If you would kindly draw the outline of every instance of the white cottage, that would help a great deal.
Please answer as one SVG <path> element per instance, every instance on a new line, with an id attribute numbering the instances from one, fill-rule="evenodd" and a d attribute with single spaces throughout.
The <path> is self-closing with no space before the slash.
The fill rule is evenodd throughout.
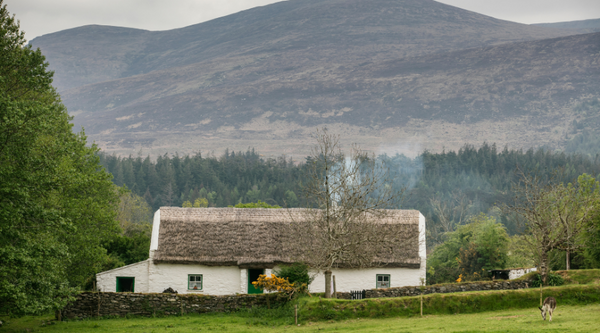
<path id="1" fill-rule="evenodd" d="M 220 295 L 259 293 L 251 283 L 261 274 L 270 274 L 279 265 L 292 263 L 294 238 L 282 228 L 292 220 L 297 221 L 308 214 L 305 209 L 262 209 L 161 207 L 154 216 L 149 259 L 144 261 L 97 274 L 97 286 L 101 291 L 110 292 L 128 291 L 146 293 L 159 293 L 170 287 L 180 293 L 193 293 Z M 336 279 L 336 288 L 338 292 L 385 287 L 418 286 L 426 277 L 425 218 L 420 212 L 413 210 L 393 210 L 381 224 L 386 226 L 386 230 L 397 234 L 378 258 L 378 263 L 373 268 L 361 269 L 345 268 L 341 262 L 332 272 Z M 325 292 L 324 276 L 318 275 L 309 287 L 311 292 Z"/>

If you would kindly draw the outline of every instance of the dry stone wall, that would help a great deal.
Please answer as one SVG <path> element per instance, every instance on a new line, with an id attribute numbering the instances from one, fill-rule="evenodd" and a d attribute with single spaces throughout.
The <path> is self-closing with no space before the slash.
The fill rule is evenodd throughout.
<path id="1" fill-rule="evenodd" d="M 166 294 L 117 293 L 105 292 L 85 292 L 78 295 L 75 300 L 67 305 L 62 311 L 62 318 L 77 319 L 94 317 L 115 316 L 122 317 L 130 315 L 137 316 L 170 315 L 177 315 L 189 313 L 224 312 L 229 312 L 244 308 L 250 308 L 254 306 L 277 306 L 285 302 L 285 298 L 275 294 L 216 296 L 189 294 Z"/>
<path id="2" fill-rule="evenodd" d="M 286 302 L 287 298 L 278 294 L 216 296 L 189 294 L 170 294 L 166 293 L 154 294 L 97 292 L 85 292 L 78 295 L 75 300 L 67 305 L 61 312 L 63 318 L 76 319 L 95 317 L 112 316 L 124 317 L 129 315 L 138 316 L 169 315 L 177 315 L 189 313 L 228 312 L 256 306 L 278 306 Z M 471 291 L 500 290 L 522 289 L 529 288 L 529 281 L 518 280 L 520 281 L 491 281 L 425 286 L 423 294 L 460 292 Z M 417 287 L 397 287 L 399 288 L 378 289 L 366 290 L 366 298 L 374 298 L 416 296 L 421 295 L 421 289 Z M 336 296 L 340 299 L 351 299 L 351 293 L 338 292 Z"/>
<path id="3" fill-rule="evenodd" d="M 471 291 L 500 290 L 522 289 L 529 288 L 529 281 L 520 280 L 516 281 L 506 280 L 508 281 L 488 281 L 452 284 L 425 286 L 423 294 L 442 293 L 449 293 Z M 392 297 L 417 296 L 421 294 L 421 289 L 418 287 L 396 287 L 398 288 L 376 289 L 366 290 L 366 298 L 379 298 Z M 339 299 L 351 299 L 351 294 L 349 293 L 338 292 L 337 295 Z"/>

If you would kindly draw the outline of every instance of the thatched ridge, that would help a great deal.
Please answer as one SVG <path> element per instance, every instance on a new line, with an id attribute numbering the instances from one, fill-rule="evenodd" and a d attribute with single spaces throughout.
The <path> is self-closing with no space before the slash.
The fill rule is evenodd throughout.
<path id="1" fill-rule="evenodd" d="M 301 223 L 310 215 L 310 211 L 305 209 L 257 209 L 219 208 L 194 208 L 160 207 L 160 224 L 158 247 L 153 256 L 154 262 L 173 263 L 195 263 L 209 265 L 233 265 L 249 267 L 270 267 L 282 263 L 292 263 L 297 256 L 297 241 L 289 231 L 289 223 Z M 382 231 L 398 235 L 381 253 L 377 261 L 382 265 L 394 267 L 420 267 L 420 260 L 418 253 L 418 236 L 419 212 L 415 210 L 391 210 L 385 219 L 379 219 L 375 222 L 382 227 Z"/>

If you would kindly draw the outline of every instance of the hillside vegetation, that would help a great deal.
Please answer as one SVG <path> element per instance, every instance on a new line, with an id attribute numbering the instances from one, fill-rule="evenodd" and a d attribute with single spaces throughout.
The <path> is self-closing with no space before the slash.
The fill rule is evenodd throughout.
<path id="1" fill-rule="evenodd" d="M 423 148 L 437 151 L 490 141 L 516 148 L 539 147 L 562 148 L 578 131 L 573 121 L 586 123 L 587 116 L 579 114 L 574 109 L 599 98 L 598 70 L 599 34 L 577 35 L 577 31 L 525 25 L 496 19 L 429 0 L 318 0 L 291 0 L 256 8 L 184 28 L 157 32 L 106 26 L 87 26 L 54 33 L 34 39 L 31 44 L 42 49 L 56 73 L 55 82 L 78 128 L 83 125 L 88 135 L 105 151 L 125 156 L 141 149 L 156 156 L 177 151 L 183 154 L 192 154 L 199 149 L 221 153 L 227 148 L 244 151 L 249 147 L 260 147 L 263 154 L 277 156 L 283 152 L 297 158 L 307 157 L 309 137 L 314 128 L 326 125 L 367 150 L 415 155 Z"/>

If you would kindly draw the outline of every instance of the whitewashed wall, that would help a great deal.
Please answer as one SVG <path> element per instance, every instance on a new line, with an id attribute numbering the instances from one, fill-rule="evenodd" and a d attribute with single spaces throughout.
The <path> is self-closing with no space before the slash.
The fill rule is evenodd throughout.
<path id="1" fill-rule="evenodd" d="M 416 284 L 410 284 L 406 286 L 418 286 L 426 284 L 426 278 L 427 254 L 426 247 L 426 221 L 424 216 L 419 212 L 419 255 L 421 262 L 419 272 L 419 278 Z"/>
<path id="2" fill-rule="evenodd" d="M 149 267 L 149 292 L 161 292 L 166 288 L 170 287 L 176 290 L 180 293 L 196 293 L 212 295 L 228 295 L 240 293 L 241 279 L 240 267 L 234 266 L 208 266 L 189 264 L 151 264 Z M 188 282 L 188 274 L 203 274 L 203 288 L 201 291 L 191 290 L 187 290 Z"/>
<path id="3" fill-rule="evenodd" d="M 240 269 L 240 294 L 247 294 L 248 292 L 248 270 L 246 269 Z"/>
<path id="4" fill-rule="evenodd" d="M 148 292 L 148 266 L 152 264 L 150 260 L 147 260 L 122 267 L 96 274 L 97 287 L 100 291 L 107 292 L 116 292 L 116 277 L 134 277 L 134 291 L 143 293 Z"/>
<path id="5" fill-rule="evenodd" d="M 518 278 L 528 273 L 535 271 L 537 271 L 537 268 L 535 267 L 531 268 L 527 268 L 515 269 L 511 269 L 509 272 L 509 280 L 517 279 Z"/>
<path id="6" fill-rule="evenodd" d="M 97 285 L 101 291 L 110 292 L 116 292 L 116 277 L 135 277 L 135 283 L 134 291 L 142 293 L 159 293 L 170 287 L 182 294 L 189 293 L 194 293 L 214 295 L 228 295 L 247 292 L 247 285 L 242 291 L 241 270 L 236 266 L 228 266 L 220 267 L 186 264 L 153 264 L 151 260 L 141 262 L 97 274 Z M 188 284 L 188 274 L 201 274 L 203 277 L 203 290 L 187 290 Z"/>
<path id="7" fill-rule="evenodd" d="M 160 209 L 155 212 L 153 220 L 151 239 L 150 252 L 150 256 L 152 259 L 153 251 L 158 249 L 159 232 L 160 228 Z"/>
<path id="8" fill-rule="evenodd" d="M 423 277 L 422 273 L 422 269 L 398 268 L 372 268 L 370 269 L 333 269 L 331 274 L 335 276 L 336 282 L 336 291 L 341 292 L 348 292 L 353 290 L 376 289 L 376 276 L 379 274 L 390 274 L 390 287 L 416 286 L 420 285 L 420 278 Z M 313 271 L 315 277 L 313 281 L 309 286 L 310 292 L 325 292 L 325 281 L 324 274 L 320 273 L 315 275 Z M 331 290 L 333 291 L 333 285 Z"/>
<path id="9" fill-rule="evenodd" d="M 135 277 L 135 292 L 146 293 L 159 293 L 170 287 L 182 294 L 191 293 L 214 295 L 230 295 L 238 293 L 247 293 L 247 269 L 241 269 L 236 266 L 222 266 L 218 267 L 188 264 L 154 264 L 148 260 L 97 274 L 97 286 L 101 291 L 110 292 L 116 292 L 116 277 Z M 420 278 L 424 276 L 425 269 L 423 264 L 421 269 L 399 268 L 345 269 L 335 269 L 331 271 L 336 277 L 336 290 L 340 292 L 348 292 L 352 290 L 376 289 L 376 274 L 390 274 L 391 287 L 416 286 L 420 285 Z M 188 274 L 203 274 L 203 290 L 187 290 Z M 325 288 L 324 275 L 312 273 L 316 277 L 309 287 L 311 292 L 324 292 Z"/>

